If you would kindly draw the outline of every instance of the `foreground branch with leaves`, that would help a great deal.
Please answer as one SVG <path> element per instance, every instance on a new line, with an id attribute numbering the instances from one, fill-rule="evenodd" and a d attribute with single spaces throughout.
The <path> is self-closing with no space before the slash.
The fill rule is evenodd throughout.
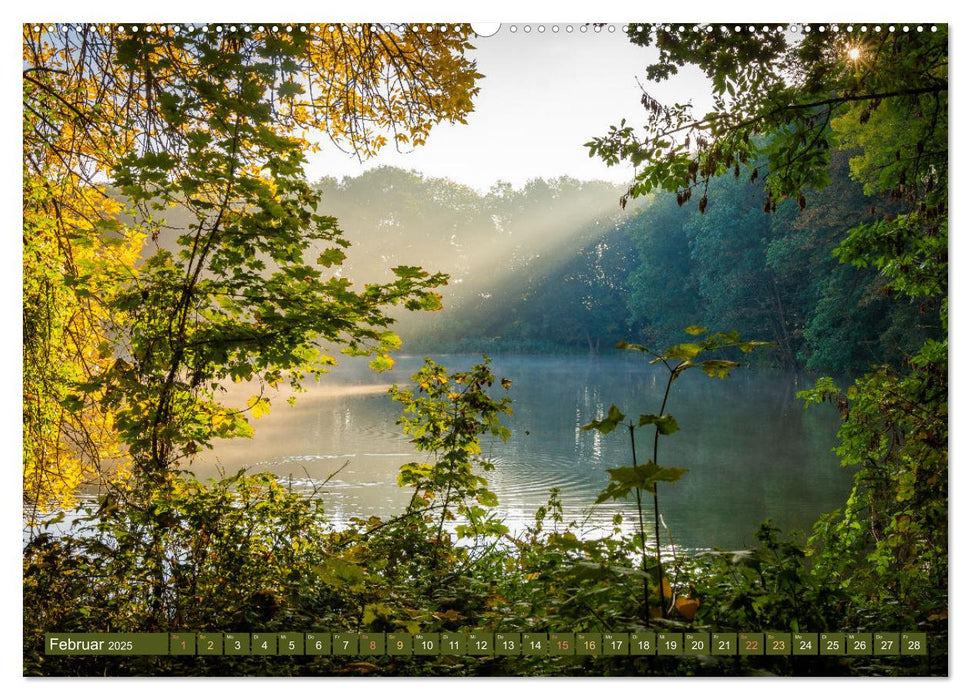
<path id="1" fill-rule="evenodd" d="M 624 424 L 625 416 L 615 405 L 611 405 L 606 418 L 594 420 L 583 427 L 584 430 L 596 430 L 607 436 L 621 425 L 626 425 L 630 436 L 632 465 L 609 469 L 610 483 L 598 496 L 597 503 L 628 498 L 634 492 L 638 518 L 638 542 L 641 558 L 641 569 L 645 576 L 643 584 L 643 617 L 645 625 L 649 624 L 651 610 L 647 580 L 648 568 L 646 533 L 643 519 L 642 490 L 650 493 L 653 499 L 654 519 L 656 581 L 659 600 L 658 617 L 664 617 L 671 584 L 665 579 L 662 562 L 661 531 L 661 515 L 657 491 L 659 482 L 677 482 L 688 469 L 659 466 L 659 443 L 661 435 L 670 435 L 680 430 L 677 419 L 665 412 L 674 382 L 686 371 L 699 368 L 709 377 L 724 379 L 741 363 L 734 360 L 706 357 L 711 353 L 722 353 L 736 350 L 747 353 L 772 344 L 759 341 L 741 341 L 738 332 L 727 332 L 718 332 L 696 342 L 680 343 L 660 353 L 641 345 L 621 341 L 616 347 L 642 352 L 651 357 L 650 364 L 663 366 L 667 373 L 665 388 L 658 412 L 640 415 L 636 425 L 633 421 Z M 651 425 L 654 429 L 652 459 L 639 465 L 636 454 L 635 429 Z M 684 331 L 693 336 L 704 334 L 709 329 L 698 326 L 689 326 Z"/>
<path id="2" fill-rule="evenodd" d="M 474 64 L 467 58 L 469 27 L 457 24 L 420 32 L 396 26 L 295 28 L 234 26 L 213 34 L 210 27 L 85 25 L 58 28 L 24 26 L 24 433 L 25 501 L 33 509 L 71 500 L 79 483 L 136 469 L 158 480 L 217 438 L 248 435 L 247 414 L 258 415 L 270 407 L 262 389 L 288 379 L 297 391 L 304 376 L 320 376 L 334 363 L 333 351 L 376 355 L 376 368 L 390 367 L 389 353 L 398 345 L 388 308 L 436 309 L 446 276 L 403 265 L 395 268 L 392 283 L 356 285 L 340 273 L 348 244 L 335 219 L 318 213 L 319 195 L 305 182 L 303 165 L 313 131 L 366 158 L 390 142 L 402 147 L 422 145 L 435 123 L 463 121 L 477 91 Z M 217 398 L 222 381 L 256 380 L 261 391 L 244 409 L 223 406 Z"/>
<path id="3" fill-rule="evenodd" d="M 822 27 L 789 42 L 776 26 L 695 25 L 681 29 L 658 26 L 629 27 L 630 41 L 639 46 L 656 46 L 660 58 L 646 70 L 650 80 L 668 79 L 688 64 L 699 67 L 711 81 L 714 108 L 699 118 L 685 105 L 663 106 L 645 91 L 642 103 L 648 113 L 645 137 L 624 123 L 588 144 L 591 152 L 609 162 L 629 161 L 638 169 L 626 197 L 637 197 L 658 188 L 671 191 L 680 207 L 700 189 L 699 211 L 706 212 L 710 184 L 721 174 L 751 169 L 749 179 L 764 182 L 766 214 L 787 198 L 807 207 L 806 193 L 830 185 L 829 162 L 836 150 L 848 151 L 850 172 L 869 196 L 882 196 L 891 207 L 878 219 L 862 214 L 843 230 L 831 253 L 844 266 L 872 270 L 882 293 L 937 319 L 936 327 L 907 358 L 903 369 L 878 365 L 843 391 L 828 377 L 803 394 L 808 403 L 832 402 L 843 419 L 837 451 L 845 466 L 855 468 L 855 486 L 844 508 L 820 520 L 810 543 L 816 575 L 840 592 L 849 625 L 877 620 L 919 626 L 946 637 L 948 597 L 947 557 L 948 409 L 948 30 L 943 24 L 911 28 Z"/>

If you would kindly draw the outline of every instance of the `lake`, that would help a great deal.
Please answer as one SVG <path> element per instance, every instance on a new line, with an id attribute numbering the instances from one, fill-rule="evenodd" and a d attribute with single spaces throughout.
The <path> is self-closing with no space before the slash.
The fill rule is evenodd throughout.
<path id="1" fill-rule="evenodd" d="M 752 546 L 757 525 L 769 517 L 784 531 L 809 528 L 821 513 L 841 506 L 848 494 L 853 478 L 832 452 L 839 418 L 827 406 L 805 409 L 794 393 L 811 385 L 810 377 L 773 370 L 740 367 L 726 380 L 711 379 L 699 372 L 688 372 L 675 383 L 666 411 L 677 418 L 682 430 L 660 439 L 659 464 L 691 469 L 678 483 L 659 486 L 660 510 L 672 539 L 685 549 Z M 617 511 L 625 514 L 626 527 L 633 527 L 637 516 L 631 503 L 592 504 L 609 480 L 604 469 L 630 463 L 629 435 L 624 429 L 605 436 L 581 426 L 606 414 L 612 402 L 630 415 L 658 412 L 667 373 L 649 365 L 634 353 L 602 357 L 494 356 L 494 374 L 512 380 L 513 415 L 505 420 L 513 436 L 506 442 L 486 437 L 482 450 L 497 466 L 487 476 L 499 499 L 499 508 L 513 532 L 532 522 L 536 509 L 546 503 L 551 488 L 559 487 L 566 521 L 576 520 L 589 535 L 605 531 Z M 392 383 L 405 384 L 421 363 L 420 357 L 402 357 L 391 371 L 376 375 L 363 362 L 347 360 L 288 407 L 284 394 L 274 395 L 271 414 L 254 421 L 255 437 L 251 440 L 218 441 L 213 451 L 198 457 L 190 467 L 201 479 L 245 469 L 272 472 L 296 490 L 308 491 L 317 485 L 332 520 L 338 524 L 352 517 L 400 515 L 411 493 L 397 486 L 397 467 L 418 457 L 396 423 L 401 408 L 385 394 Z M 482 358 L 457 354 L 433 358 L 451 370 L 465 369 Z M 639 460 L 645 461 L 651 453 L 653 430 L 647 427 L 637 430 Z M 240 407 L 255 390 L 250 386 L 233 386 L 227 402 Z M 647 499 L 645 521 L 654 523 Z"/>

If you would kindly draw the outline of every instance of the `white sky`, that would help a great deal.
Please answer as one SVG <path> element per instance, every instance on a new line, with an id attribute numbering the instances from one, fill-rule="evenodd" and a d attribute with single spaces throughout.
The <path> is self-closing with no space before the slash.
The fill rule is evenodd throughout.
<path id="1" fill-rule="evenodd" d="M 480 90 L 466 124 L 441 124 L 433 128 L 425 146 L 405 153 L 396 152 L 392 145 L 364 164 L 323 140 L 321 152 L 310 156 L 307 171 L 311 182 L 325 175 L 337 176 L 356 175 L 377 165 L 392 165 L 454 180 L 485 191 L 499 179 L 518 187 L 531 178 L 567 175 L 582 179 L 603 179 L 619 183 L 628 182 L 633 172 L 629 165 L 609 168 L 598 158 L 590 158 L 583 144 L 626 117 L 629 124 L 641 125 L 645 120 L 641 106 L 638 79 L 653 96 L 665 103 L 692 100 L 696 108 L 710 105 L 710 91 L 703 75 L 695 69 L 659 86 L 643 79 L 645 67 L 656 58 L 656 50 L 631 45 L 620 23 L 611 24 L 597 32 L 580 24 L 537 24 L 504 24 L 494 36 L 474 38 L 472 55 L 483 78 L 478 81 Z"/>

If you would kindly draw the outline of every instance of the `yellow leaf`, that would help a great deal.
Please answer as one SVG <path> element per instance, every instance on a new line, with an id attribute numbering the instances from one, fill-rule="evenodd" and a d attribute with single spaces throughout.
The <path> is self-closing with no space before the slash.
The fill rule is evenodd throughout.
<path id="1" fill-rule="evenodd" d="M 264 397 L 252 396 L 247 401 L 247 405 L 251 410 L 253 418 L 258 419 L 269 413 L 270 407 L 270 401 Z"/>
<path id="2" fill-rule="evenodd" d="M 669 580 L 665 577 L 662 582 L 663 586 L 663 594 L 665 599 L 670 600 L 672 597 L 672 589 Z M 655 592 L 657 592 L 657 588 L 654 588 Z"/>
<path id="3" fill-rule="evenodd" d="M 433 616 L 437 619 L 453 622 L 463 619 L 465 619 L 465 617 L 457 611 L 452 609 L 450 609 L 443 613 L 434 613 Z"/>
<path id="4" fill-rule="evenodd" d="M 694 618 L 696 613 L 700 606 L 700 601 L 696 599 L 682 597 L 675 600 L 675 608 L 686 620 L 690 621 Z"/>

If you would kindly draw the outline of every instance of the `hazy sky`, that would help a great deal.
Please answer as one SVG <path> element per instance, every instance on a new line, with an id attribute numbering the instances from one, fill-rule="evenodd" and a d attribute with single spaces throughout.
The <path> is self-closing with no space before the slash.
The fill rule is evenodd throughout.
<path id="1" fill-rule="evenodd" d="M 355 175 L 377 165 L 393 165 L 451 179 L 484 191 L 499 179 L 521 186 L 528 178 L 567 175 L 582 179 L 605 179 L 620 183 L 629 181 L 632 171 L 629 165 L 608 168 L 598 159 L 589 158 L 583 144 L 626 117 L 629 124 L 640 125 L 646 121 L 640 103 L 639 79 L 653 96 L 665 103 L 692 100 L 696 107 L 708 107 L 710 91 L 700 71 L 685 72 L 662 85 L 647 83 L 642 75 L 657 52 L 630 44 L 620 23 L 603 27 L 600 32 L 574 24 L 542 25 L 504 24 L 496 35 L 473 39 L 478 72 L 486 76 L 479 81 L 480 90 L 466 124 L 435 126 L 425 146 L 406 153 L 397 153 L 391 145 L 385 152 L 363 164 L 326 143 L 320 153 L 309 155 L 308 176 L 313 181 L 324 175 L 338 176 Z"/>

